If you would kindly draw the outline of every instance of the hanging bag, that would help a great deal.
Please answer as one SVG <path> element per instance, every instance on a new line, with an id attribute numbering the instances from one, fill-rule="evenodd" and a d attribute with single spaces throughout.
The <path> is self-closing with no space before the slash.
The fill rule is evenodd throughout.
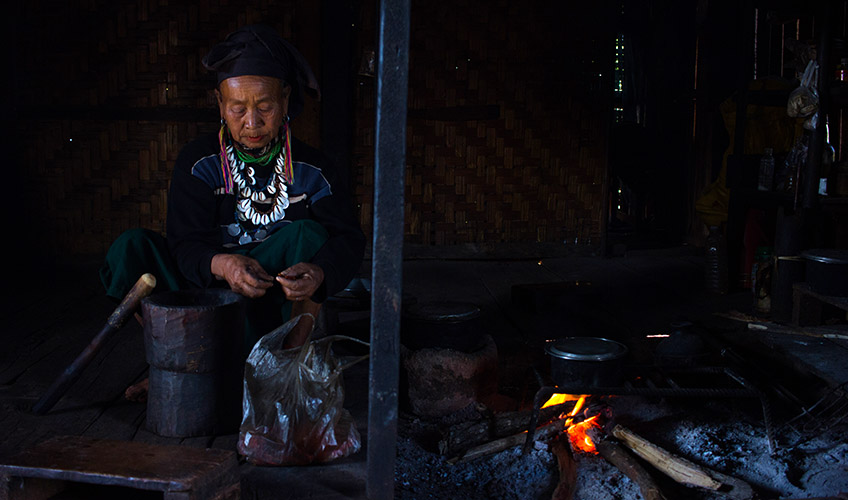
<path id="1" fill-rule="evenodd" d="M 802 78 L 799 87 L 792 91 L 789 97 L 787 105 L 787 114 L 791 117 L 814 117 L 809 121 L 814 121 L 813 119 L 817 113 L 819 105 L 819 98 L 817 93 L 818 77 L 818 65 L 813 59 L 808 63 Z"/>
<path id="2" fill-rule="evenodd" d="M 245 366 L 243 399 L 243 415 L 237 446 L 238 452 L 251 463 L 258 465 L 301 465 L 326 462 L 355 453 L 361 446 L 361 439 L 351 415 L 344 407 L 343 370 L 367 358 L 367 354 L 343 365 L 331 350 L 333 343 L 340 340 L 350 340 L 364 345 L 368 344 L 352 337 L 337 335 L 311 340 L 313 331 L 302 347 L 283 349 L 283 341 L 302 316 L 298 316 L 261 338 L 252 349 Z"/>

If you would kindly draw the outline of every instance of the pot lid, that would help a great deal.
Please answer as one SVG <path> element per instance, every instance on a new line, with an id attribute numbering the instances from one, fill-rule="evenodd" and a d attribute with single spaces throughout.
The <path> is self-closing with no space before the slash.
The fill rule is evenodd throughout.
<path id="1" fill-rule="evenodd" d="M 569 337 L 548 342 L 545 349 L 549 355 L 556 357 L 569 360 L 592 361 L 602 361 L 616 359 L 624 356 L 628 350 L 624 344 L 605 338 L 591 337 Z"/>
<path id="2" fill-rule="evenodd" d="M 830 264 L 848 264 L 848 250 L 832 249 L 812 249 L 802 252 L 802 256 L 809 260 Z"/>
<path id="3" fill-rule="evenodd" d="M 431 322 L 460 322 L 476 318 L 481 315 L 481 309 L 474 304 L 466 302 L 444 301 L 435 301 L 431 302 L 418 302 L 411 305 L 405 310 L 405 316 L 410 319 Z"/>

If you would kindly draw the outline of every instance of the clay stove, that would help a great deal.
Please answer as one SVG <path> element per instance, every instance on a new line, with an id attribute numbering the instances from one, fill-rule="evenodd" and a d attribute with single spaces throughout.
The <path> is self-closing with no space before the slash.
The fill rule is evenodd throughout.
<path id="1" fill-rule="evenodd" d="M 497 392 L 498 351 L 494 339 L 482 329 L 482 311 L 474 304 L 462 302 L 438 301 L 432 302 L 414 303 L 405 309 L 401 334 L 402 384 L 405 388 L 409 407 L 414 414 L 426 417 L 439 417 L 450 414 L 476 402 L 485 401 Z"/>

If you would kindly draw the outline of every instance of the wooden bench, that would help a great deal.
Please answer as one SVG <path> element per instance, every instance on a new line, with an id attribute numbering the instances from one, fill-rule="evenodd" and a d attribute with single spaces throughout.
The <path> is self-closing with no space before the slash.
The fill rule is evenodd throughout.
<path id="1" fill-rule="evenodd" d="M 74 436 L 59 436 L 43 442 L 6 460 L 0 466 L 0 500 L 30 500 L 54 498 L 141 498 L 142 493 L 167 500 L 238 500 L 240 496 L 240 482 L 237 457 L 234 451 L 156 445 L 134 442 L 103 440 Z M 72 494 L 75 488 L 86 493 Z"/>
<path id="2" fill-rule="evenodd" d="M 841 297 L 824 295 L 813 291 L 807 283 L 795 283 L 793 286 L 793 300 L 792 323 L 796 326 L 816 326 L 822 324 L 822 318 L 823 306 L 827 305 L 835 307 L 848 312 L 848 297 Z"/>

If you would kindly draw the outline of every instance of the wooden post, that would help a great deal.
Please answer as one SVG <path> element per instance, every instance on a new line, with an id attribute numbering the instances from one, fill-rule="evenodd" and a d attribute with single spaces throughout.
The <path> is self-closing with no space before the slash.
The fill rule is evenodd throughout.
<path id="1" fill-rule="evenodd" d="M 374 207 L 374 226 L 372 264 L 371 338 L 369 384 L 369 409 L 367 443 L 367 479 L 366 492 L 369 499 L 393 499 L 397 425 L 399 365 L 399 334 L 401 303 L 405 151 L 410 10 L 410 0 L 380 0 L 379 17 L 377 63 L 377 102 L 375 132 Z"/>

